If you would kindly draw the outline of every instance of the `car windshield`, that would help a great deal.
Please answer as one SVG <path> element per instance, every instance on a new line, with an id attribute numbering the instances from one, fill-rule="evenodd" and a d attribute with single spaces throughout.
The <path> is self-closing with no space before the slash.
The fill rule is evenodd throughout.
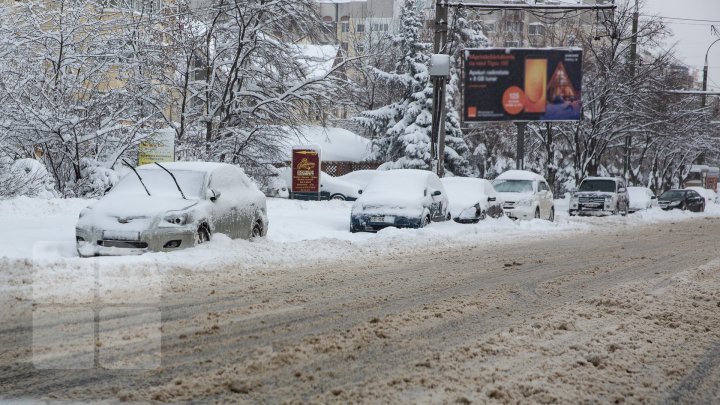
<path id="1" fill-rule="evenodd" d="M 615 181 L 611 180 L 584 180 L 580 186 L 579 191 L 584 192 L 592 191 L 607 192 L 615 192 Z"/>
<path id="2" fill-rule="evenodd" d="M 686 192 L 681 190 L 672 190 L 664 192 L 661 196 L 660 199 L 668 200 L 681 199 L 683 198 Z"/>
<path id="3" fill-rule="evenodd" d="M 142 178 L 145 185 L 152 196 L 166 196 L 182 198 L 170 174 L 160 169 L 141 169 L 137 172 Z M 171 170 L 187 198 L 204 198 L 203 192 L 205 177 L 205 173 L 197 171 L 175 170 Z M 113 189 L 113 193 L 136 194 L 147 195 L 141 183 L 135 173 L 128 173 Z"/>
<path id="4" fill-rule="evenodd" d="M 514 192 L 525 193 L 533 191 L 533 185 L 531 180 L 522 180 L 500 179 L 496 179 L 493 183 L 494 188 L 498 192 Z"/>

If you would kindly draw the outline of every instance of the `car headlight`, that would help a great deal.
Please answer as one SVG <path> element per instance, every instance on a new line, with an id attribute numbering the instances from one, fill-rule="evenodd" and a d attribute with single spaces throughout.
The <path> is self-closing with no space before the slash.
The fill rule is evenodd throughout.
<path id="1" fill-rule="evenodd" d="M 674 206 L 680 205 L 682 201 L 671 201 L 669 204 L 669 205 Z"/>
<path id="2" fill-rule="evenodd" d="M 164 217 L 164 221 L 171 224 L 180 226 L 188 223 L 188 216 L 185 212 L 181 214 L 174 214 L 168 215 Z"/>
<path id="3" fill-rule="evenodd" d="M 607 201 L 612 199 L 612 196 L 610 195 L 606 195 L 605 194 L 604 199 Z"/>
<path id="4" fill-rule="evenodd" d="M 531 206 L 533 203 L 533 199 L 527 198 L 526 198 L 519 200 L 517 203 L 518 206 Z"/>

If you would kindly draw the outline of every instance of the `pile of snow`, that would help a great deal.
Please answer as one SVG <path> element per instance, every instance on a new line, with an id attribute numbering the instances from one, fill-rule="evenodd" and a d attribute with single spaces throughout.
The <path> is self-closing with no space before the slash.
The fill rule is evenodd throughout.
<path id="1" fill-rule="evenodd" d="M 47 285 L 58 294 L 82 294 L 84 279 L 100 268 L 105 277 L 115 280 L 112 289 L 124 291 L 146 286 L 148 277 L 160 277 L 171 284 L 175 274 L 182 274 L 186 278 L 200 277 L 219 271 L 265 271 L 280 268 L 293 269 L 341 260 L 362 261 L 369 257 L 386 257 L 390 260 L 396 256 L 410 255 L 419 250 L 445 251 L 459 248 L 543 238 L 560 237 L 572 233 L 714 216 L 720 215 L 720 206 L 711 205 L 704 214 L 684 211 L 663 211 L 656 208 L 623 217 L 568 217 L 566 200 L 556 200 L 557 215 L 555 223 L 542 220 L 514 221 L 507 218 L 488 219 L 472 225 L 464 225 L 449 221 L 431 224 L 424 229 L 404 229 L 388 228 L 376 233 L 349 233 L 351 203 L 343 201 L 302 201 L 270 198 L 268 202 L 269 230 L 267 238 L 252 241 L 232 239 L 217 233 L 211 242 L 197 247 L 170 253 L 151 253 L 135 257 L 104 257 L 85 259 L 76 256 L 74 227 L 80 211 L 94 200 L 72 199 L 36 199 L 24 198 L 0 201 L 0 227 L 13 232 L 2 232 L 0 239 L 0 292 L 29 286 L 27 280 L 34 267 L 36 283 Z"/>

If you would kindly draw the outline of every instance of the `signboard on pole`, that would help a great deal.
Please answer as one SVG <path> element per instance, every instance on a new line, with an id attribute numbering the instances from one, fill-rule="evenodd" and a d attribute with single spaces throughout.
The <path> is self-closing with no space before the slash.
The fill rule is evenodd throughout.
<path id="1" fill-rule="evenodd" d="M 547 49 L 527 48 L 485 48 L 465 50 L 464 89 L 464 122 L 513 121 L 576 121 L 581 119 L 582 50 L 578 48 Z"/>
<path id="2" fill-rule="evenodd" d="M 320 200 L 320 181 L 321 159 L 321 150 L 319 146 L 311 145 L 307 146 L 294 146 L 292 152 L 292 181 L 291 190 L 293 199 L 315 199 Z"/>
<path id="3" fill-rule="evenodd" d="M 175 159 L 175 131 L 172 129 L 165 129 L 154 132 L 140 143 L 138 147 L 138 165 L 150 164 L 156 162 L 160 163 L 167 162 L 173 162 Z"/>

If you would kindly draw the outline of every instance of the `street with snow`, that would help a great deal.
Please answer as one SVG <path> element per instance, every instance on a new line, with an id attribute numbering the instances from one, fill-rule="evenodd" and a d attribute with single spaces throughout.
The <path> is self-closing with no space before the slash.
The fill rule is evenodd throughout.
<path id="1" fill-rule="evenodd" d="M 716 251 L 720 209 L 714 204 L 704 213 L 653 209 L 621 217 L 569 217 L 562 200 L 556 200 L 557 221 L 490 219 L 468 225 L 440 221 L 420 230 L 388 228 L 377 233 L 349 233 L 350 203 L 339 201 L 307 202 L 282 199 L 268 199 L 269 236 L 249 241 L 217 236 L 208 244 L 175 252 L 126 257 L 77 258 L 73 228 L 80 210 L 91 201 L 19 198 L 0 202 L 0 227 L 16 231 L 3 233 L 0 267 L 3 312 L 0 333 L 0 397 L 25 400 L 92 401 L 346 402 L 527 403 L 712 403 L 719 393 L 720 260 Z M 100 307 L 98 339 L 93 335 L 96 307 Z"/>

